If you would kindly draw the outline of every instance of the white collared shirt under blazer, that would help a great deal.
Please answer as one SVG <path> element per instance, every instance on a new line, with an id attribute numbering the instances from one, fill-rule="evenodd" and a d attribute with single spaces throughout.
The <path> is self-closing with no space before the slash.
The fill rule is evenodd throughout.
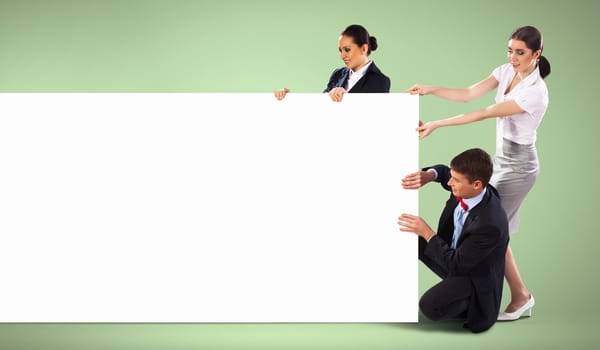
<path id="1" fill-rule="evenodd" d="M 350 91 L 356 84 L 365 74 L 368 68 L 372 63 L 372 61 L 369 61 L 366 65 L 357 71 L 355 73 L 354 71 L 350 69 L 349 72 L 349 77 L 346 86 L 346 91 Z"/>
<path id="2" fill-rule="evenodd" d="M 513 69 L 512 65 L 507 63 L 495 69 L 492 74 L 499 83 L 495 100 L 497 104 L 509 100 L 514 100 L 524 112 L 506 117 L 496 118 L 497 122 L 496 131 L 497 151 L 502 149 L 502 140 L 506 139 L 519 144 L 526 145 L 530 145 L 535 144 L 537 133 L 537 129 L 540 124 L 548 106 L 548 91 L 545 83 L 541 76 L 538 67 L 507 94 L 503 94 L 511 83 L 516 73 Z"/>

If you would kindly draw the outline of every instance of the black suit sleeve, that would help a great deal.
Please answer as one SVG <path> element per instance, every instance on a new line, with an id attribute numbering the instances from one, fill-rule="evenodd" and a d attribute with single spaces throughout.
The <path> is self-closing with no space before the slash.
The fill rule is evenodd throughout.
<path id="1" fill-rule="evenodd" d="M 467 232 L 463 232 L 462 235 L 469 235 L 455 250 L 450 247 L 447 242 L 437 235 L 431 238 L 424 250 L 424 255 L 447 271 L 449 275 L 466 275 L 490 254 L 502 243 L 501 237 L 502 233 L 495 225 L 484 225 L 486 226 L 475 225 L 475 227 Z"/>
<path id="2" fill-rule="evenodd" d="M 448 277 L 448 272 L 446 268 L 442 266 L 425 254 L 426 246 L 427 248 L 428 242 L 424 238 L 420 237 L 418 239 L 418 247 L 419 251 L 418 256 L 421 261 L 432 271 L 439 277 L 443 279 Z"/>
<path id="3" fill-rule="evenodd" d="M 445 165 L 438 164 L 433 166 L 427 167 L 421 170 L 426 171 L 430 169 L 434 169 L 437 173 L 437 177 L 434 182 L 439 182 L 442 186 L 442 187 L 448 191 L 451 191 L 451 189 L 448 185 L 448 181 L 449 181 L 451 177 L 450 168 Z"/>
<path id="4" fill-rule="evenodd" d="M 327 93 L 334 88 L 343 85 L 345 79 L 344 74 L 345 76 L 345 68 L 337 68 L 339 69 L 335 69 L 331 75 L 326 87 L 323 93 Z"/>

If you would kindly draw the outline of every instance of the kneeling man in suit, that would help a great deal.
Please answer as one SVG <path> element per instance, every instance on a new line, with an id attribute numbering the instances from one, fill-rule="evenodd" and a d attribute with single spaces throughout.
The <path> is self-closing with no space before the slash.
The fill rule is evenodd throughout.
<path id="1" fill-rule="evenodd" d="M 505 264 L 505 255 L 509 239 L 507 217 L 501 205 L 499 196 L 495 188 L 488 183 L 492 174 L 493 166 L 489 155 L 481 149 L 470 149 L 459 154 L 451 161 L 450 168 L 444 165 L 436 165 L 408 175 L 402 179 L 402 186 L 407 189 L 417 189 L 432 181 L 441 182 L 442 188 L 452 192 L 439 219 L 437 234 L 421 217 L 403 213 L 397 220 L 401 231 L 416 233 L 419 237 L 419 259 L 441 278 L 441 282 L 431 288 L 421 297 L 419 305 L 424 315 L 432 320 L 466 319 L 465 327 L 474 332 L 481 332 L 490 328 L 497 319 L 501 301 Z"/>

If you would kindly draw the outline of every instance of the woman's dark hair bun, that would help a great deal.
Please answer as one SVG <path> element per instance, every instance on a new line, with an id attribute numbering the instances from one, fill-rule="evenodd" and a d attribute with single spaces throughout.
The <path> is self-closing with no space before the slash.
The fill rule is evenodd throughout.
<path id="1" fill-rule="evenodd" d="M 370 51 L 375 51 L 378 47 L 378 45 L 376 37 L 372 36 L 369 36 L 369 41 L 368 46 L 369 44 Z"/>

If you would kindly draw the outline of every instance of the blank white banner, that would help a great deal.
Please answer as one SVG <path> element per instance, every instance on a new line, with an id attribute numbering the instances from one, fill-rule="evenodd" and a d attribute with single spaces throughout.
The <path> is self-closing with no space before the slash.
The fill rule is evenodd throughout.
<path id="1" fill-rule="evenodd" d="M 418 213 L 418 192 L 401 189 L 401 177 L 418 169 L 418 97 L 401 94 L 348 94 L 342 103 L 333 103 L 326 94 L 290 94 L 281 102 L 269 94 L 0 94 L 0 322 L 414 322 L 418 321 L 417 237 L 399 231 L 396 222 L 400 212 Z"/>

